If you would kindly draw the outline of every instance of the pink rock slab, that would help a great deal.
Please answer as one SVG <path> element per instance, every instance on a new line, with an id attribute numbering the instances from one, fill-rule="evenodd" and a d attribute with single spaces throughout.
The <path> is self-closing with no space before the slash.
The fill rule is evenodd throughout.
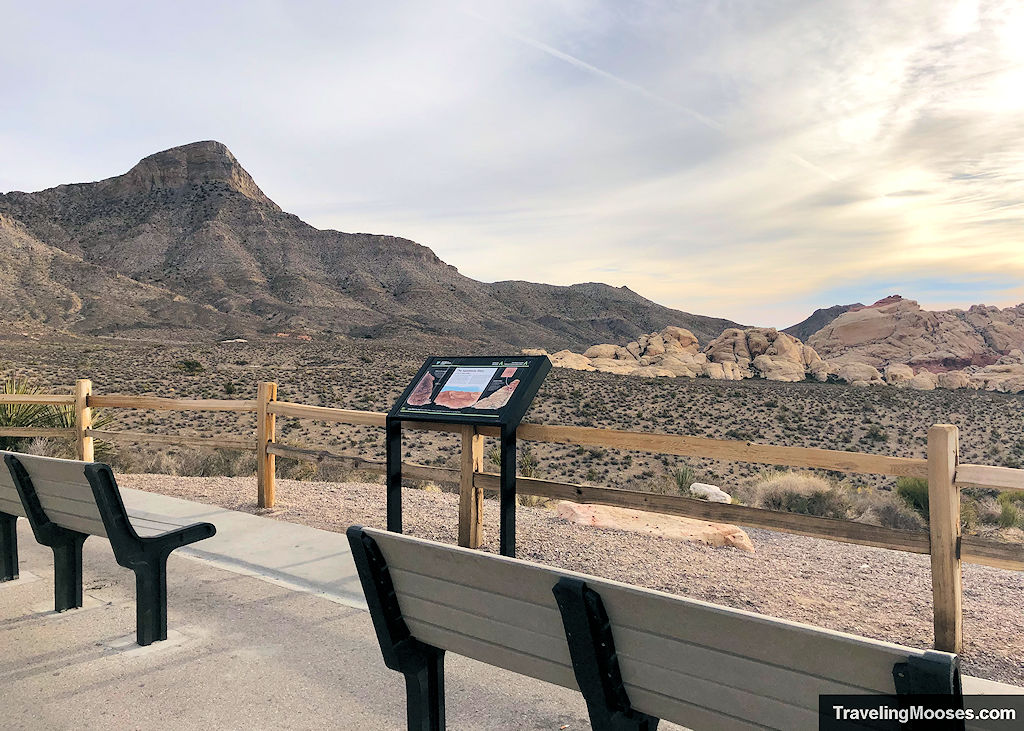
<path id="1" fill-rule="evenodd" d="M 753 553 L 755 549 L 747 534 L 738 526 L 617 507 L 574 503 L 569 501 L 559 501 L 556 515 L 566 520 L 581 524 L 613 529 L 638 532 L 686 541 L 700 542 L 716 547 L 732 547 Z"/>

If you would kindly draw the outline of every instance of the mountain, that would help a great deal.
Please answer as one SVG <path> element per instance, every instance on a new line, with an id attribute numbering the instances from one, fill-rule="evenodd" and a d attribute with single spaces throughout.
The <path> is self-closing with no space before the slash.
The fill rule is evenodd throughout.
<path id="1" fill-rule="evenodd" d="M 852 309 L 840 315 L 808 339 L 807 343 L 832 364 L 864 363 L 877 367 L 897 363 L 911 365 L 916 371 L 925 370 L 936 372 L 993 364 L 1016 349 L 1024 348 L 1024 304 L 1002 309 L 990 306 L 976 305 L 964 310 L 927 311 L 916 302 L 893 295 L 868 306 Z"/>
<path id="2" fill-rule="evenodd" d="M 8 325 L 34 324 L 88 334 L 140 335 L 159 330 L 201 337 L 294 331 L 368 337 L 398 337 L 426 333 L 501 346 L 578 347 L 614 338 L 631 338 L 670 325 L 680 325 L 709 340 L 734 322 L 665 308 L 623 288 L 594 283 L 562 287 L 524 282 L 483 283 L 464 276 L 422 244 L 392 236 L 315 229 L 270 200 L 223 143 L 205 140 L 147 156 L 125 174 L 97 182 L 65 185 L 33 193 L 11 192 L 0 196 L 0 258 L 11 265 L 0 273 L 0 298 Z"/>
<path id="3" fill-rule="evenodd" d="M 809 317 L 798 323 L 782 330 L 785 333 L 804 341 L 830 323 L 839 316 L 852 309 L 865 307 L 860 303 L 844 305 L 836 305 L 826 308 L 820 308 L 814 311 Z"/>

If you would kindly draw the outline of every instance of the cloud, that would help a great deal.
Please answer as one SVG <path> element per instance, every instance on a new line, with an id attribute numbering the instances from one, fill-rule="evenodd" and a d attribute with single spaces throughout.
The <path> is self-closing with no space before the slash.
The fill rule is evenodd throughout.
<path id="1" fill-rule="evenodd" d="M 769 4 L 511 0 L 482 3 L 282 3 L 267 0 L 251 3 L 67 4 L 57 13 L 25 3 L 8 9 L 5 21 L 12 30 L 0 52 L 7 73 L 2 89 L 0 190 L 37 188 L 122 173 L 144 154 L 196 139 L 223 140 L 275 201 L 318 226 L 399 234 L 422 242 L 469 276 L 489 280 L 512 278 L 561 283 L 604 279 L 675 307 L 756 323 L 788 325 L 839 292 L 852 301 L 903 283 L 925 302 L 971 297 L 1011 305 L 1023 294 L 1007 281 L 1024 275 L 1020 237 L 1024 192 L 1024 11 L 1018 3 L 906 0 L 871 3 L 784 1 Z"/>

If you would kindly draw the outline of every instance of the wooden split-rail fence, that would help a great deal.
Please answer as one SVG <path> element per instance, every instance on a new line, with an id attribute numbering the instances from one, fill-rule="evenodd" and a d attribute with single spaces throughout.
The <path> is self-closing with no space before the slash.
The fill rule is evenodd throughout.
<path id="1" fill-rule="evenodd" d="M 517 481 L 518 494 L 629 508 L 779 531 L 830 540 L 930 555 L 933 592 L 935 648 L 958 653 L 963 648 L 961 562 L 1024 571 L 1024 546 L 961 535 L 960 489 L 966 487 L 1024 490 L 1024 469 L 959 463 L 957 426 L 940 424 L 929 428 L 926 459 L 814 448 L 790 447 L 681 435 L 524 423 L 517 430 L 517 440 L 606 448 L 853 473 L 920 478 L 928 480 L 929 530 L 910 531 L 683 497 L 522 477 Z M 275 461 L 277 457 L 309 461 L 340 460 L 366 470 L 385 472 L 385 461 L 337 453 L 328 447 L 313 449 L 288 446 L 277 442 L 276 417 L 385 428 L 385 413 L 314 406 L 277 400 L 277 383 L 260 382 L 255 400 L 191 399 L 93 394 L 91 381 L 81 379 L 71 394 L 0 394 L 0 404 L 74 405 L 75 421 L 73 429 L 0 427 L 0 436 L 69 438 L 75 441 L 79 460 L 93 460 L 93 439 L 220 449 L 255 450 L 257 457 L 257 502 L 261 508 L 275 505 Z M 411 422 L 406 429 L 456 433 L 461 436 L 461 464 L 459 469 L 404 463 L 403 475 L 410 479 L 457 483 L 460 487 L 459 544 L 473 548 L 481 546 L 483 492 L 499 490 L 499 475 L 484 471 L 483 438 L 498 435 L 497 428 Z M 93 408 L 239 412 L 256 414 L 255 437 L 206 437 L 93 429 Z"/>

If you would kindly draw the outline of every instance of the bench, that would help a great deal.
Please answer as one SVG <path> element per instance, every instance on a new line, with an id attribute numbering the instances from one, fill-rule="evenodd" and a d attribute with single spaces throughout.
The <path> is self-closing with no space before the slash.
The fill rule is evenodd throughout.
<path id="1" fill-rule="evenodd" d="M 386 666 L 405 674 L 408 728 L 423 731 L 445 728 L 443 656 L 446 650 L 510 671 L 583 692 L 594 730 L 653 731 L 661 718 L 694 729 L 818 729 L 819 694 L 885 694 L 928 693 L 961 697 L 958 656 L 915 649 L 729 608 L 541 565 L 353 525 L 347 534 Z"/>
<path id="2" fill-rule="evenodd" d="M 170 553 L 177 548 L 213 536 L 217 529 L 210 523 L 185 524 L 172 517 L 127 511 L 111 469 L 103 464 L 1 452 L 7 468 L 5 477 L 0 477 L 0 511 L 11 519 L 2 518 L 4 547 L 4 565 L 13 561 L 16 574 L 17 560 L 13 531 L 16 514 L 27 517 L 36 540 L 53 550 L 55 607 L 57 612 L 82 606 L 82 544 L 91 535 L 108 538 L 118 564 L 136 573 L 136 595 L 137 641 L 142 647 L 167 638 L 166 562 Z"/>

